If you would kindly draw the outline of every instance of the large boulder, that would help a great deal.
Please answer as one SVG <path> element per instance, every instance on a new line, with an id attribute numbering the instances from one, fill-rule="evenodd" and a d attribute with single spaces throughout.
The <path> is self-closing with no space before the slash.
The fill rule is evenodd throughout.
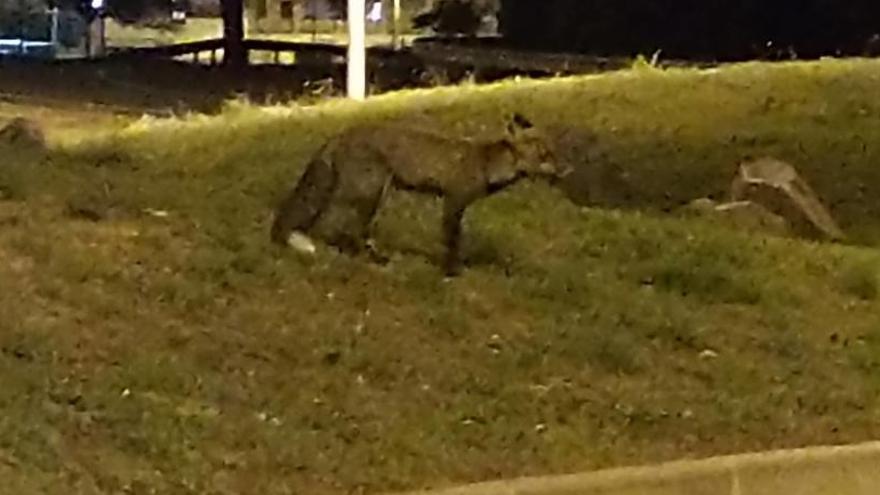
<path id="1" fill-rule="evenodd" d="M 608 158 L 605 146 L 596 134 L 589 129 L 556 125 L 548 125 L 545 132 L 550 138 L 558 159 L 561 163 L 572 167 L 573 171 L 560 184 L 562 191 L 576 204 L 584 206 L 596 206 L 610 208 L 625 208 L 631 206 L 636 193 L 626 170 Z"/>
<path id="2" fill-rule="evenodd" d="M 0 130 L 0 144 L 30 150 L 44 150 L 46 146 L 45 136 L 39 124 L 29 119 L 21 117 L 16 117 L 4 125 Z"/>
<path id="3" fill-rule="evenodd" d="M 844 234 L 814 191 L 800 176 L 794 167 L 788 163 L 771 158 L 762 158 L 757 160 L 741 163 L 731 188 L 731 198 L 734 203 L 746 201 L 758 204 L 774 214 L 786 219 L 794 233 L 802 236 L 822 239 L 839 240 L 844 238 Z"/>

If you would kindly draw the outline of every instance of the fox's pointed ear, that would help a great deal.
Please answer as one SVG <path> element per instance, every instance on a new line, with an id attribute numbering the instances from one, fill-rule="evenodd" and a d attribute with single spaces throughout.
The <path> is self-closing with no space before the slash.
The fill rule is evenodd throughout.
<path id="1" fill-rule="evenodd" d="M 506 128 L 506 132 L 511 136 L 516 134 L 517 129 L 515 123 L 515 121 L 512 117 L 508 122 Z"/>
<path id="2" fill-rule="evenodd" d="M 514 136 L 518 133 L 522 131 L 528 130 L 534 127 L 531 121 L 529 120 L 520 113 L 516 112 L 511 115 L 507 127 L 507 131 L 509 135 Z"/>
<path id="3" fill-rule="evenodd" d="M 515 125 L 522 129 L 529 129 L 534 127 L 533 123 L 521 114 L 516 112 L 513 116 L 513 121 Z"/>

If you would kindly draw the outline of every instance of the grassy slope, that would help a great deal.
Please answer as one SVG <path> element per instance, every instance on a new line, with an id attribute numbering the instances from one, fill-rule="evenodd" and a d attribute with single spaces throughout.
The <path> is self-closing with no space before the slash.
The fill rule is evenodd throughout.
<path id="1" fill-rule="evenodd" d="M 796 161 L 856 240 L 869 245 L 880 239 L 877 207 L 880 108 L 874 96 L 880 63 L 862 61 L 729 68 L 717 74 L 635 72 L 588 78 L 387 96 L 358 109 L 342 102 L 279 114 L 232 107 L 223 119 L 135 123 L 129 130 L 89 143 L 60 133 L 58 150 L 35 166 L 26 155 L 0 165 L 0 185 L 13 200 L 0 202 L 0 471 L 7 493 L 63 492 L 102 493 L 335 493 L 362 489 L 373 492 L 768 448 L 877 438 L 880 415 L 880 316 L 877 299 L 879 252 L 871 247 L 821 245 L 757 237 L 655 215 L 579 209 L 542 185 L 523 185 L 479 205 L 466 219 L 466 252 L 474 266 L 461 278 L 445 283 L 430 262 L 438 256 L 436 203 L 402 194 L 394 197 L 379 221 L 381 246 L 400 254 L 386 270 L 324 251 L 309 262 L 266 245 L 270 208 L 295 178 L 304 159 L 345 122 L 399 115 L 466 135 L 492 131 L 504 110 L 522 109 L 539 121 L 595 129 L 608 159 L 625 167 L 636 195 L 631 205 L 655 208 L 723 189 L 738 158 L 767 151 Z M 68 206 L 101 211 L 108 219 L 94 223 L 65 215 Z M 145 208 L 167 210 L 168 218 L 142 213 Z"/>

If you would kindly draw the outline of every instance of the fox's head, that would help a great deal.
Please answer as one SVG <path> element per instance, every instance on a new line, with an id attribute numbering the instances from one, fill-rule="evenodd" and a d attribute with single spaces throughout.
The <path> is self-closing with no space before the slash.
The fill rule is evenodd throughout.
<path id="1" fill-rule="evenodd" d="M 526 118 L 518 113 L 514 113 L 507 127 L 508 140 L 515 155 L 517 172 L 528 176 L 548 178 L 554 181 L 565 177 L 573 171 L 572 167 L 562 163 L 557 159 L 556 154 L 549 144 L 550 140 Z"/>

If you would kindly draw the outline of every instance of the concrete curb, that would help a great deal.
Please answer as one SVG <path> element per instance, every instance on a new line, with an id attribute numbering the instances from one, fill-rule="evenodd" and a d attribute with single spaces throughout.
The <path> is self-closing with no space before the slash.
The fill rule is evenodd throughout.
<path id="1" fill-rule="evenodd" d="M 582 474 L 529 478 L 483 483 L 432 492 L 419 492 L 434 495 L 880 495 L 880 441 L 852 446 L 822 447 L 720 457 L 694 461 L 681 461 L 647 467 L 621 468 Z"/>

